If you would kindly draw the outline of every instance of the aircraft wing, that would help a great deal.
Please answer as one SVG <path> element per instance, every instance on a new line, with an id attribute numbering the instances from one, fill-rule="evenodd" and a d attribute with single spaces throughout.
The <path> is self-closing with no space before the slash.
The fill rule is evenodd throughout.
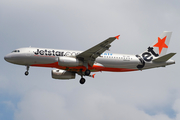
<path id="1" fill-rule="evenodd" d="M 111 37 L 109 38 L 100 43 L 93 47 L 83 52 L 76 56 L 77 58 L 87 63 L 91 66 L 93 66 L 95 59 L 99 56 L 105 51 L 109 49 L 111 46 L 110 44 L 116 39 L 120 39 L 119 38 L 120 35 L 117 36 L 113 37 Z"/>

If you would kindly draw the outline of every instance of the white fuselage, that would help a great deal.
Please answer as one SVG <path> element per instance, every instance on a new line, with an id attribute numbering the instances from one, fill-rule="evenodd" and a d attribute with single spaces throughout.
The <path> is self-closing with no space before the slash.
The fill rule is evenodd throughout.
<path id="1" fill-rule="evenodd" d="M 77 74 L 81 76 L 80 83 L 83 84 L 85 83 L 85 79 L 82 77 L 85 76 L 94 77 L 95 74 L 91 74 L 91 72 L 105 71 L 114 72 L 122 72 L 135 71 L 153 68 L 160 67 L 165 67 L 166 65 L 175 64 L 175 60 L 169 60 L 177 53 L 172 53 L 166 54 L 172 32 L 164 31 L 155 41 L 155 42 L 146 49 L 143 53 L 135 55 L 119 54 L 112 53 L 106 52 L 112 46 L 110 45 L 114 40 L 119 39 L 119 35 L 114 37 L 110 37 L 96 45 L 84 51 L 80 51 L 66 50 L 59 49 L 37 48 L 31 48 L 33 47 L 25 48 L 20 48 L 15 50 L 11 53 L 5 56 L 4 59 L 9 62 L 15 64 L 22 65 L 26 65 L 26 70 L 25 75 L 29 75 L 29 67 L 32 66 L 41 67 L 45 67 L 58 68 L 55 70 L 51 70 L 52 78 L 57 79 L 74 79 Z"/>
<path id="2" fill-rule="evenodd" d="M 68 71 L 73 71 L 77 72 L 80 68 L 85 69 L 84 66 L 69 67 L 61 66 L 58 63 L 58 57 L 64 57 L 62 56 L 72 57 L 76 57 L 76 55 L 80 54 L 82 51 L 63 50 L 59 49 L 38 48 L 27 47 L 29 48 L 20 48 L 5 56 L 5 60 L 11 63 L 17 64 L 20 65 L 32 66 L 43 67 L 50 67 L 59 69 L 63 69 Z M 95 61 L 95 62 L 93 66 L 89 66 L 89 70 L 93 71 L 91 72 L 102 71 L 122 72 L 130 71 L 134 71 L 139 70 L 137 67 L 137 66 L 142 64 L 141 62 L 136 55 L 116 54 L 115 53 L 103 52 Z M 161 63 L 146 62 L 145 66 L 142 68 L 145 69 L 157 67 L 163 67 L 170 64 L 174 64 L 174 61 L 172 60 L 168 60 L 168 61 Z"/>

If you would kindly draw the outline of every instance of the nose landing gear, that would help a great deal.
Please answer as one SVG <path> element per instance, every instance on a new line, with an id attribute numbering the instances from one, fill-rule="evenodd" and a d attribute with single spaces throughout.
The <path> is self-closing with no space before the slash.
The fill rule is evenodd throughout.
<path id="1" fill-rule="evenodd" d="M 28 70 L 29 72 L 29 65 L 26 66 L 27 71 L 25 73 L 26 77 L 29 73 Z"/>
<path id="2" fill-rule="evenodd" d="M 25 73 L 26 77 L 29 73 L 27 70 Z"/>

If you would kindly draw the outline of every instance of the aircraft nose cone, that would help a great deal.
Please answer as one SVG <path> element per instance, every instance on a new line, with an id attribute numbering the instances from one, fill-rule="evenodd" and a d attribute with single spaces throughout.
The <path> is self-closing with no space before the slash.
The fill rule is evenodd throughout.
<path id="1" fill-rule="evenodd" d="M 4 59 L 8 62 L 9 62 L 11 57 L 9 55 L 5 55 L 7 56 L 4 56 Z"/>

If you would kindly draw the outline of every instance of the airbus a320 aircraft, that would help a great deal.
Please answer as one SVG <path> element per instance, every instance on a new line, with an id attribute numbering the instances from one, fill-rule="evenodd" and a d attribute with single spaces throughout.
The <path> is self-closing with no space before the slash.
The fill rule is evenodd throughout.
<path id="1" fill-rule="evenodd" d="M 95 74 L 91 75 L 91 72 L 107 71 L 114 72 L 125 72 L 142 70 L 154 68 L 159 67 L 164 67 L 168 65 L 175 64 L 174 60 L 169 59 L 177 53 L 172 53 L 166 54 L 172 32 L 167 32 L 165 31 L 156 39 L 154 43 L 147 48 L 147 50 L 140 54 L 135 55 L 119 54 L 104 52 L 111 47 L 111 43 L 116 39 L 119 39 L 119 35 L 115 37 L 111 37 L 104 41 L 85 51 L 80 51 L 64 50 L 58 49 L 38 48 L 28 47 L 24 48 L 20 48 L 13 51 L 9 54 L 4 57 L 5 60 L 11 63 L 21 65 L 25 65 L 27 69 L 25 75 L 29 74 L 29 66 L 43 67 L 47 67 L 56 68 L 56 70 L 52 70 L 52 78 L 57 79 L 75 79 L 75 75 L 77 74 L 81 76 L 80 83 L 83 84 L 86 82 L 83 76 L 89 76 L 94 78 Z"/>

